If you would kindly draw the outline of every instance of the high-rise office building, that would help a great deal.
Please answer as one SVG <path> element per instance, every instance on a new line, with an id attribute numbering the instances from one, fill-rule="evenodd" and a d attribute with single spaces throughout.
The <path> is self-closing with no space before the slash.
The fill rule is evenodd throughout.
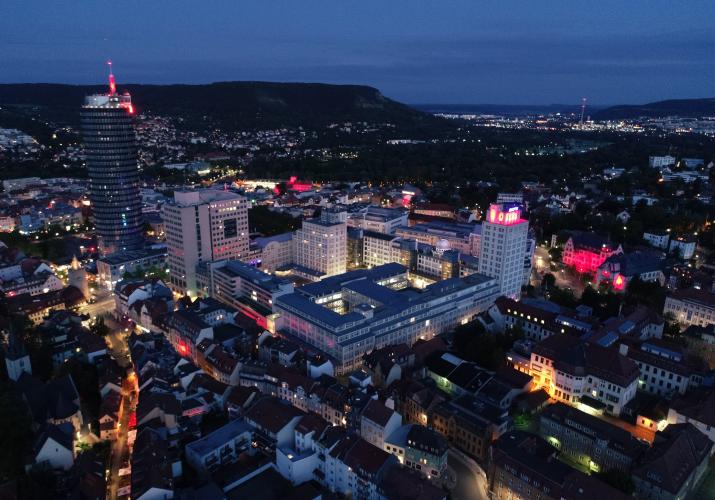
<path id="1" fill-rule="evenodd" d="M 301 229 L 297 230 L 293 239 L 294 245 L 295 264 L 313 272 L 316 280 L 326 277 L 344 273 L 347 265 L 347 225 L 343 216 L 341 220 L 340 214 L 326 213 L 319 219 L 304 220 Z"/>
<path id="2" fill-rule="evenodd" d="M 129 93 L 118 94 L 110 65 L 109 93 L 87 96 L 81 111 L 81 123 L 84 140 L 87 166 L 90 183 L 90 196 L 100 251 L 106 255 L 119 251 L 140 249 L 143 245 L 141 204 L 135 133 L 132 121 L 134 110 Z"/>
<path id="3" fill-rule="evenodd" d="M 244 197 L 229 191 L 209 190 L 180 191 L 174 192 L 174 200 L 164 205 L 162 209 L 168 252 L 168 262 L 170 273 L 170 285 L 177 292 L 195 295 L 197 291 L 196 274 L 196 267 L 199 262 L 208 262 L 226 259 L 244 259 L 249 253 L 248 205 Z"/>
<path id="4" fill-rule="evenodd" d="M 527 248 L 528 228 L 528 221 L 521 218 L 520 206 L 507 203 L 490 205 L 486 218 L 482 225 L 481 246 L 478 269 L 480 273 L 497 279 L 502 295 L 518 300 L 520 297 L 524 274 L 524 256 Z"/>

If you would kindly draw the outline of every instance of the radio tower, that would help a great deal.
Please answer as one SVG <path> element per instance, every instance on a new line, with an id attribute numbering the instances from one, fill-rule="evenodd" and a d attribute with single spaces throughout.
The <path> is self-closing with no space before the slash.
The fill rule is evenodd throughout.
<path id="1" fill-rule="evenodd" d="M 581 107 L 580 122 L 579 122 L 581 127 L 583 127 L 584 120 L 586 107 L 587 102 L 587 98 L 585 97 L 584 96 L 581 100 Z"/>

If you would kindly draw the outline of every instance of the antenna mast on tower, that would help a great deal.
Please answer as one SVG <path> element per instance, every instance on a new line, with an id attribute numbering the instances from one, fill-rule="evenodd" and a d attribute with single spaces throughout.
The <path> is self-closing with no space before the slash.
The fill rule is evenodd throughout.
<path id="1" fill-rule="evenodd" d="M 581 100 L 581 107 L 580 122 L 579 122 L 581 127 L 583 127 L 584 120 L 586 107 L 587 102 L 587 98 L 585 97 L 584 96 Z"/>
<path id="2" fill-rule="evenodd" d="M 107 62 L 109 69 L 109 85 L 110 95 L 112 95 L 116 94 L 116 86 L 115 79 L 113 73 L 112 66 L 112 62 L 111 60 L 107 61 Z"/>

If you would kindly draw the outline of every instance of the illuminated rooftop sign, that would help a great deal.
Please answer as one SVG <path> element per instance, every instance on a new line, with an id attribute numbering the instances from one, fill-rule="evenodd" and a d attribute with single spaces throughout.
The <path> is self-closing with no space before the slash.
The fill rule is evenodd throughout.
<path id="1" fill-rule="evenodd" d="M 522 222 L 520 208 L 517 206 L 506 207 L 498 204 L 491 204 L 487 216 L 489 222 L 502 225 L 513 225 Z"/>

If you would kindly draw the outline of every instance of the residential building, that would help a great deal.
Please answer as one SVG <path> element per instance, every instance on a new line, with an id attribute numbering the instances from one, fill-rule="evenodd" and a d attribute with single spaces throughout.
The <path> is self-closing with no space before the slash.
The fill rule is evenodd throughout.
<path id="1" fill-rule="evenodd" d="M 507 409 L 500 408 L 470 395 L 465 395 L 450 401 L 446 401 L 436 404 L 433 409 L 429 424 L 432 428 L 441 434 L 455 447 L 468 455 L 476 458 L 479 462 L 484 463 L 488 460 L 488 454 L 491 443 L 509 429 L 511 422 Z"/>
<path id="2" fill-rule="evenodd" d="M 622 343 L 619 347 L 620 353 L 635 361 L 640 369 L 639 390 L 668 398 L 678 395 L 684 395 L 687 391 L 700 386 L 709 369 L 702 359 L 692 354 L 686 354 L 681 346 L 658 339 L 651 339 L 638 344 Z"/>
<path id="3" fill-rule="evenodd" d="M 97 281 L 100 286 L 109 290 L 113 290 L 117 283 L 123 279 L 125 274 L 151 270 L 151 268 L 162 269 L 166 268 L 167 252 L 166 246 L 156 246 L 151 248 L 120 252 L 104 256 L 96 260 L 97 268 Z"/>
<path id="4" fill-rule="evenodd" d="M 702 388 L 697 390 L 691 391 L 687 394 L 679 397 L 670 403 L 667 416 L 667 425 L 690 423 L 703 434 L 709 438 L 711 442 L 715 443 L 715 391 L 711 388 Z"/>
<path id="5" fill-rule="evenodd" d="M 0 291 L 4 293 L 6 297 L 12 297 L 24 294 L 28 294 L 34 296 L 60 290 L 64 287 L 63 281 L 59 279 L 52 270 L 49 264 L 38 259 L 32 258 L 25 258 L 18 263 L 0 268 Z"/>
<path id="6" fill-rule="evenodd" d="M 692 288 L 676 290 L 669 294 L 665 301 L 663 312 L 664 315 L 671 314 L 681 325 L 686 326 L 694 325 L 699 326 L 707 326 L 715 323 L 715 293 L 699 289 Z"/>
<path id="7" fill-rule="evenodd" d="M 293 232 L 288 232 L 268 237 L 259 237 L 251 240 L 251 249 L 255 254 L 255 262 L 250 262 L 258 267 L 266 273 L 273 273 L 278 269 L 292 263 L 294 258 L 293 251 Z"/>
<path id="8" fill-rule="evenodd" d="M 664 262 L 662 254 L 654 252 L 637 250 L 629 253 L 620 253 L 610 256 L 596 269 L 596 286 L 603 284 L 609 285 L 616 292 L 623 292 L 635 277 L 642 281 L 658 283 L 662 286 L 665 282 L 665 276 L 663 272 Z"/>
<path id="9" fill-rule="evenodd" d="M 527 249 L 528 227 L 528 221 L 522 219 L 519 206 L 511 206 L 507 204 L 492 204 L 482 225 L 481 246 L 479 257 L 479 273 L 495 278 L 499 286 L 502 295 L 518 300 L 521 295 L 524 273 L 524 253 Z"/>
<path id="10" fill-rule="evenodd" d="M 401 262 L 402 258 L 401 243 L 402 240 L 398 237 L 390 234 L 364 230 L 362 234 L 362 239 L 363 247 L 362 252 L 363 264 L 369 268 L 395 262 Z"/>
<path id="11" fill-rule="evenodd" d="M 187 308 L 180 309 L 169 315 L 162 321 L 161 328 L 166 337 L 179 355 L 196 363 L 198 359 L 198 353 L 197 346 L 205 339 L 214 340 L 215 330 L 225 326 L 234 326 L 237 335 L 241 330 L 233 324 L 233 318 L 237 311 L 211 298 L 197 300 Z"/>
<path id="12" fill-rule="evenodd" d="M 404 210 L 378 207 L 378 206 L 371 205 L 349 214 L 348 213 L 347 222 L 348 227 L 359 228 L 368 231 L 386 234 L 394 234 L 396 229 L 401 226 L 407 226 L 408 212 Z"/>
<path id="13" fill-rule="evenodd" d="M 712 453 L 713 443 L 702 433 L 689 423 L 668 425 L 665 429 L 656 433 L 653 445 L 632 472 L 632 477 L 635 484 L 636 495 L 640 498 L 660 500 L 675 500 L 690 497 L 707 469 L 709 458 Z"/>
<path id="14" fill-rule="evenodd" d="M 294 431 L 300 420 L 306 413 L 288 403 L 274 397 L 267 396 L 257 400 L 254 404 L 244 415 L 245 421 L 254 428 L 254 440 L 260 448 L 270 450 L 278 448 L 291 446 L 294 440 Z"/>
<path id="15" fill-rule="evenodd" d="M 360 420 L 360 436 L 368 442 L 380 449 L 384 449 L 386 439 L 402 425 L 402 416 L 391 408 L 388 407 L 377 399 L 372 399 L 367 404 L 363 410 Z"/>
<path id="16" fill-rule="evenodd" d="M 643 239 L 647 242 L 652 246 L 663 250 L 667 250 L 669 245 L 670 233 L 666 231 L 660 231 L 656 232 L 644 232 Z"/>
<path id="17" fill-rule="evenodd" d="M 210 190 L 196 190 L 192 191 L 175 191 L 173 200 L 162 207 L 162 216 L 165 222 L 166 239 L 168 250 L 168 265 L 170 273 L 170 284 L 175 291 L 192 295 L 197 294 L 196 267 L 201 262 L 229 259 L 240 259 L 247 256 L 249 251 L 248 220 L 248 207 L 245 197 L 228 191 Z"/>
<path id="18" fill-rule="evenodd" d="M 385 441 L 384 449 L 397 457 L 400 463 L 409 468 L 417 470 L 422 475 L 431 480 L 438 480 L 442 478 L 446 470 L 449 447 L 447 440 L 440 434 L 433 430 L 421 425 L 413 424 L 406 424 L 395 430 Z"/>
<path id="19" fill-rule="evenodd" d="M 638 385 L 639 369 L 635 362 L 615 350 L 581 341 L 576 337 L 568 335 L 554 335 L 538 343 L 532 350 L 530 360 L 530 374 L 533 378 L 535 385 L 547 391 L 552 398 L 575 406 L 579 404 L 592 405 L 594 400 L 603 406 L 608 413 L 618 416 L 626 404 L 635 396 Z"/>
<path id="20" fill-rule="evenodd" d="M 667 155 L 663 156 L 649 156 L 649 166 L 652 168 L 662 168 L 667 167 L 674 166 L 676 162 L 676 158 L 674 156 Z"/>
<path id="21" fill-rule="evenodd" d="M 556 458 L 557 450 L 540 437 L 521 431 L 511 431 L 500 438 L 493 446 L 492 455 L 487 472 L 490 494 L 490 498 L 501 500 L 520 498 L 535 500 L 554 500 L 586 498 L 597 499 L 624 500 L 631 497 L 595 478 L 573 469 Z"/>
<path id="22" fill-rule="evenodd" d="M 555 310 L 530 304 L 526 301 L 518 301 L 505 297 L 499 297 L 490 311 L 492 317 L 496 317 L 500 328 L 505 329 L 520 328 L 526 338 L 531 340 L 540 341 L 556 334 L 577 334 L 582 328 L 581 322 L 576 318 L 569 317 Z M 583 328 L 591 328 L 587 322 L 583 322 Z"/>
<path id="23" fill-rule="evenodd" d="M 669 245 L 669 252 L 679 255 L 677 256 L 684 260 L 690 260 L 694 256 L 697 244 L 697 239 L 691 235 L 679 235 L 671 238 Z"/>
<path id="24" fill-rule="evenodd" d="M 450 248 L 464 254 L 471 255 L 479 255 L 482 225 L 474 223 L 438 222 L 424 222 L 423 223 L 408 227 L 406 226 L 400 226 L 395 231 L 396 235 L 406 240 L 413 240 L 436 247 L 441 240 L 447 241 Z"/>
<path id="25" fill-rule="evenodd" d="M 199 475 L 207 475 L 224 464 L 234 462 L 241 453 L 251 448 L 253 429 L 250 425 L 242 420 L 238 419 L 226 424 L 207 435 L 186 445 L 185 450 L 186 460 Z"/>
<path id="26" fill-rule="evenodd" d="M 275 331 L 272 318 L 274 301 L 279 296 L 294 292 L 293 285 L 290 281 L 266 273 L 250 265 L 237 260 L 222 260 L 214 262 L 206 262 L 199 265 L 196 271 L 197 287 L 202 295 L 207 295 L 233 307 L 245 316 L 253 320 L 262 328 Z"/>
<path id="27" fill-rule="evenodd" d="M 51 469 L 65 471 L 69 470 L 74 465 L 75 455 L 74 430 L 70 424 L 65 423 L 57 425 L 49 424 L 39 436 L 32 451 L 32 457 L 34 464 L 40 467 L 47 467 Z"/>

